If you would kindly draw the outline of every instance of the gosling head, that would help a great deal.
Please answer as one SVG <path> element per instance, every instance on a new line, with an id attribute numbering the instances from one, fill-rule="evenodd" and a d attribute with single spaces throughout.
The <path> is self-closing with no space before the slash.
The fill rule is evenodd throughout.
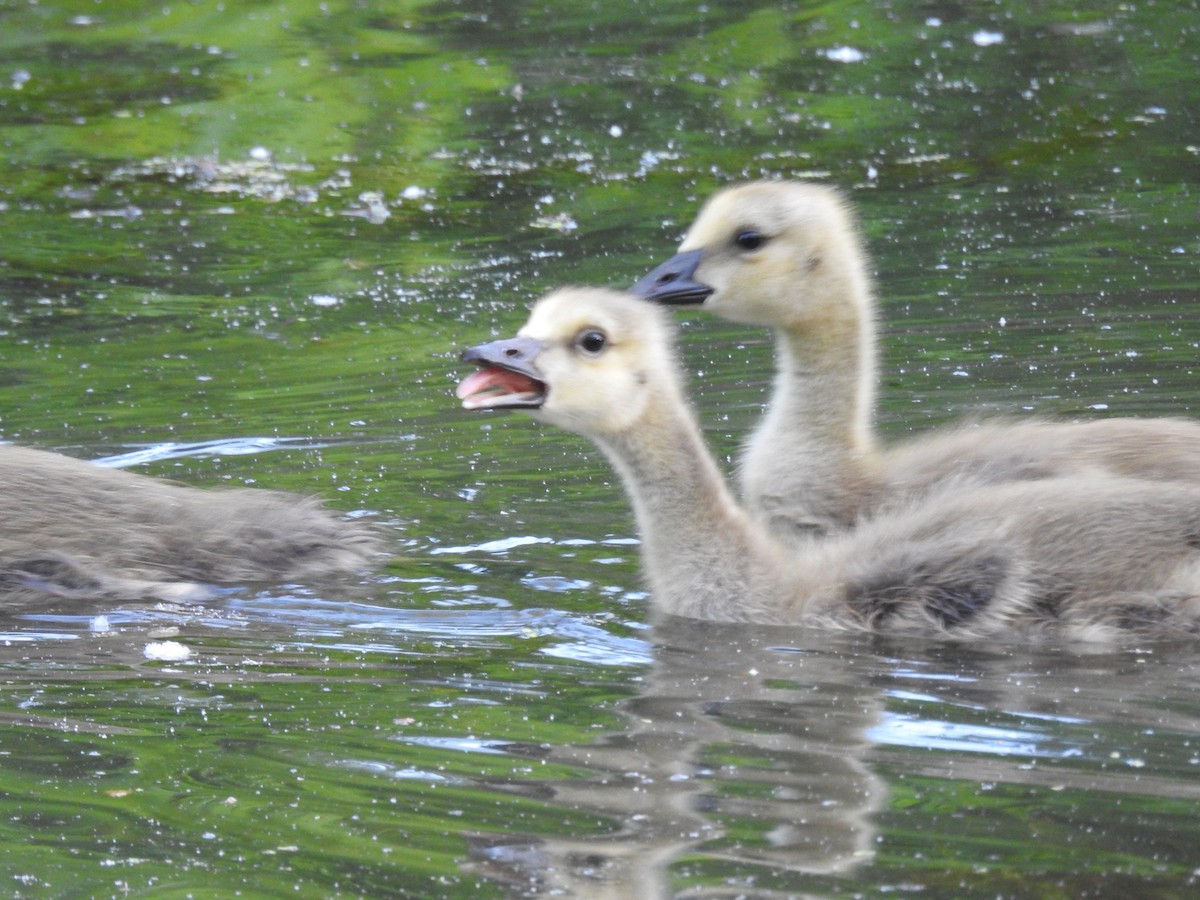
<path id="1" fill-rule="evenodd" d="M 860 240 L 841 195 L 834 189 L 820 185 L 788 181 L 763 181 L 734 186 L 720 191 L 707 201 L 673 258 L 651 271 L 634 286 L 633 293 L 667 304 L 699 304 L 722 317 L 747 324 L 800 330 L 820 321 L 860 315 L 869 293 Z"/>
<path id="2" fill-rule="evenodd" d="M 633 296 L 604 288 L 577 288 L 558 289 L 539 300 L 516 337 L 473 346 L 464 352 L 463 359 L 481 367 L 459 384 L 456 393 L 465 409 L 520 408 L 532 411 L 537 419 L 592 437 L 612 437 L 628 430 L 642 418 L 655 392 L 676 382 L 671 325 L 659 309 Z"/>

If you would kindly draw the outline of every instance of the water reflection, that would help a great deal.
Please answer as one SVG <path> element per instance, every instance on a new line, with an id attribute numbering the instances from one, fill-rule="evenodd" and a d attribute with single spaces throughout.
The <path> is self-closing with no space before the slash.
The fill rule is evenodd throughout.
<path id="1" fill-rule="evenodd" d="M 920 655 L 892 661 L 892 670 L 878 679 L 889 710 L 868 734 L 879 746 L 872 757 L 878 760 L 904 759 L 913 772 L 947 774 L 981 784 L 998 782 L 1046 786 L 1055 791 L 1076 790 L 1200 800 L 1200 786 L 1194 779 L 1200 760 L 1200 716 L 1185 698 L 1200 685 L 1200 660 L 1192 646 L 1185 646 L 1161 645 L 1102 652 L 1081 648 L 1021 648 L 1002 645 L 989 648 L 926 647 Z"/>
<path id="2" fill-rule="evenodd" d="M 1160 846 L 1200 802 L 1194 771 L 1200 763 L 1200 717 L 1188 710 L 1186 698 L 1200 683 L 1200 661 L 1191 648 L 1161 647 L 1097 653 L 1062 647 L 956 646 L 670 620 L 655 631 L 655 656 L 638 692 L 620 705 L 625 728 L 591 744 L 489 747 L 578 770 L 576 777 L 539 782 L 537 796 L 557 808 L 604 817 L 613 830 L 596 838 L 470 831 L 472 859 L 467 870 L 503 882 L 518 896 L 642 897 L 823 895 L 871 881 L 884 851 L 893 877 L 910 865 L 919 884 L 923 849 L 898 868 L 895 854 L 910 832 L 917 841 L 948 841 L 943 853 L 983 854 L 971 882 L 983 887 L 991 864 L 1025 852 L 1032 833 L 1008 848 L 991 836 L 1004 808 L 1031 804 L 1030 831 L 1039 833 L 1049 821 L 1064 834 L 1055 843 L 1082 841 L 1097 847 L 1090 864 L 1068 855 L 1054 864 L 1074 869 L 1075 884 L 1088 884 L 1088 866 L 1103 874 L 1132 846 Z M 951 818 L 997 809 L 960 833 L 933 825 L 947 810 L 963 810 Z M 1157 859 L 1187 861 L 1189 852 L 1163 851 Z M 1179 809 L 1155 806 L 1155 796 L 1173 802 Z"/>
<path id="3" fill-rule="evenodd" d="M 869 730 L 879 719 L 880 694 L 855 676 L 855 659 L 823 650 L 820 639 L 809 640 L 791 630 L 751 629 L 675 619 L 655 628 L 656 658 L 638 695 L 621 705 L 627 728 L 595 744 L 516 749 L 585 771 L 583 778 L 550 782 L 548 802 L 611 819 L 617 830 L 601 838 L 537 838 L 479 833 L 472 836 L 473 867 L 513 886 L 524 896 L 631 897 L 678 897 L 672 885 L 688 858 L 736 865 L 745 884 L 783 872 L 818 874 L 844 873 L 873 859 L 876 831 L 874 817 L 886 801 L 886 786 L 865 761 Z"/>
<path id="4" fill-rule="evenodd" d="M 196 457 L 254 455 L 265 452 L 293 448 L 322 449 L 328 445 L 301 438 L 249 436 L 186 442 L 167 442 L 146 444 L 134 449 L 92 460 L 93 464 L 114 468 L 127 468 L 148 463 Z"/>
<path id="5" fill-rule="evenodd" d="M 230 596 L 211 609 L 114 607 L 101 613 L 23 612 L 0 624 L 0 661 L 10 699 L 0 721 L 14 739 L 2 773 L 20 796 L 40 790 L 21 775 L 49 752 L 66 767 L 78 754 L 123 753 L 126 765 L 95 764 L 111 772 L 114 803 L 127 805 L 127 790 L 155 788 L 138 770 L 190 785 L 187 809 L 221 810 L 230 797 L 251 797 L 278 780 L 266 822 L 279 846 L 306 846 L 288 865 L 317 865 L 314 836 L 289 837 L 313 808 L 288 806 L 289 782 L 301 778 L 330 823 L 362 818 L 367 831 L 391 834 L 400 808 L 413 840 L 452 834 L 451 860 L 466 878 L 491 882 L 518 896 L 639 897 L 827 895 L 900 883 L 935 884 L 943 877 L 967 878 L 974 896 L 1002 866 L 1016 895 L 1068 876 L 1076 886 L 1130 863 L 1163 866 L 1163 884 L 1191 868 L 1200 794 L 1200 718 L 1191 699 L 1200 684 L 1200 660 L 1193 648 L 1153 647 L 1085 654 L 1063 647 L 978 646 L 678 621 L 645 632 L 613 617 L 537 607 L 400 608 L 297 591 Z M 204 827 L 235 830 L 249 846 L 264 820 L 224 819 L 215 812 Z M 1055 860 L 1038 862 L 1039 882 L 1020 874 L 1048 828 Z M 152 645 L 170 642 L 190 649 L 187 658 L 162 661 L 147 654 Z M 578 707 L 600 685 L 616 706 Z M 175 731 L 195 728 L 183 760 Z M 179 836 L 199 828 L 190 817 L 171 826 Z M 995 828 L 1018 829 L 997 843 Z M 95 777 L 85 765 L 75 787 Z M 126 854 L 145 854 L 131 837 Z"/>
<path id="6" fill-rule="evenodd" d="M 209 608 L 163 604 L 148 606 L 116 606 L 101 612 L 23 611 L 11 621 L 0 617 L 0 665 L 31 664 L 35 659 L 65 668 L 94 666 L 98 658 L 135 667 L 150 657 L 147 649 L 163 639 L 191 639 L 201 646 L 213 634 L 242 636 L 257 646 L 271 637 L 271 645 L 258 648 L 263 654 L 312 650 L 401 654 L 414 652 L 414 642 L 447 641 L 456 646 L 497 646 L 508 638 L 538 643 L 537 653 L 553 658 L 610 666 L 642 666 L 650 660 L 650 644 L 638 638 L 617 634 L 599 623 L 612 617 L 595 617 L 549 608 L 479 608 L 415 609 L 384 606 L 362 601 L 331 600 L 297 587 L 292 593 L 266 592 L 246 597 L 231 589 L 221 604 Z M 244 662 L 244 657 L 223 660 L 204 649 L 209 662 Z"/>

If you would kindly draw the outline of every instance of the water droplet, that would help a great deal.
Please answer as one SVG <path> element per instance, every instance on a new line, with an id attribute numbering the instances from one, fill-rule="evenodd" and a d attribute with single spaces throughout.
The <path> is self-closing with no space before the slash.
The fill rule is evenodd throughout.
<path id="1" fill-rule="evenodd" d="M 862 51 L 855 48 L 844 46 L 839 46 L 822 52 L 823 57 L 831 61 L 845 63 L 853 63 L 860 62 L 865 59 L 865 55 Z"/>
<path id="2" fill-rule="evenodd" d="M 972 36 L 972 42 L 981 47 L 990 46 L 1004 42 L 1004 35 L 1001 33 L 982 29 L 975 32 Z"/>

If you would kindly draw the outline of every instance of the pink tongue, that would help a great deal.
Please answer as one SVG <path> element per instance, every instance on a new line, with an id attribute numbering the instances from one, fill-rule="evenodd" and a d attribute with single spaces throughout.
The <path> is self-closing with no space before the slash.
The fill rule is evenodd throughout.
<path id="1" fill-rule="evenodd" d="M 476 395 L 495 389 L 494 398 L 515 394 L 537 393 L 540 389 L 539 383 L 524 375 L 503 369 L 495 368 L 483 368 L 469 375 L 461 381 L 456 390 L 456 396 L 465 401 Z"/>

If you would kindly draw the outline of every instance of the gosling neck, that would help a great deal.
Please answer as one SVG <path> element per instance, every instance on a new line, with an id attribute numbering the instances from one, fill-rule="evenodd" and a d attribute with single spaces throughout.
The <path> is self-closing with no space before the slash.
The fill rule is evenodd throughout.
<path id="1" fill-rule="evenodd" d="M 633 506 L 641 535 L 643 564 L 657 613 L 727 621 L 764 621 L 762 605 L 778 599 L 787 584 L 780 549 L 737 505 L 701 436 L 697 423 L 681 396 L 659 395 L 635 427 L 598 442 L 624 481 Z"/>
<path id="2" fill-rule="evenodd" d="M 776 331 L 777 367 L 772 397 L 761 423 L 746 443 L 739 472 L 740 487 L 751 509 L 776 532 L 792 535 L 835 530 L 855 522 L 879 479 L 879 465 L 872 427 L 876 374 L 873 318 L 870 314 L 869 295 L 848 284 L 827 295 L 837 302 L 824 306 L 825 314 L 795 321 Z"/>
<path id="3" fill-rule="evenodd" d="M 876 398 L 877 369 L 874 320 L 869 314 L 861 313 L 843 321 L 818 323 L 814 328 L 796 328 L 776 331 L 777 373 L 775 387 L 768 414 L 780 416 L 783 423 L 805 422 L 807 434 L 793 434 L 791 438 L 807 439 L 816 450 L 859 458 L 869 457 L 877 450 L 872 428 Z"/>

